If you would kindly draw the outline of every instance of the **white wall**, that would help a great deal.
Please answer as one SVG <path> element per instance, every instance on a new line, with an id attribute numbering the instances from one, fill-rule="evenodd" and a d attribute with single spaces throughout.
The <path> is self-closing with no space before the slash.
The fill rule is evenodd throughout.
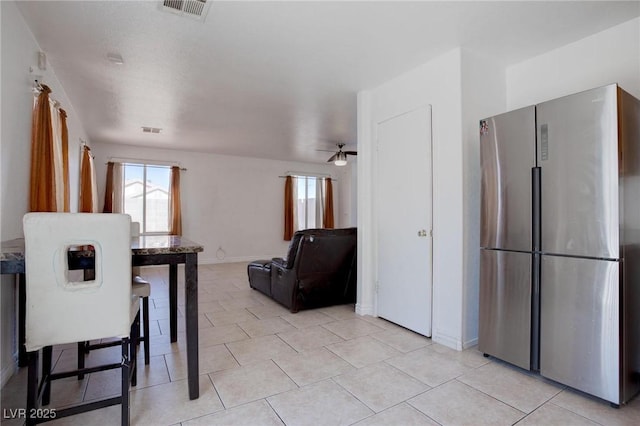
<path id="1" fill-rule="evenodd" d="M 358 128 L 359 171 L 358 178 L 358 219 L 359 229 L 358 312 L 362 314 L 375 314 L 375 272 L 377 268 L 375 256 L 375 226 L 374 191 L 370 184 L 375 174 L 375 152 L 372 148 L 376 139 L 376 124 L 383 120 L 428 104 L 432 105 L 433 165 L 433 340 L 454 347 L 461 347 L 462 337 L 463 246 L 463 161 L 461 123 L 462 112 L 460 79 L 461 49 L 455 49 L 376 88 L 360 93 L 358 100 L 359 117 Z"/>
<path id="2" fill-rule="evenodd" d="M 357 174 L 358 166 L 357 157 L 352 157 L 350 156 L 348 160 L 348 165 L 341 170 L 342 182 L 340 185 L 340 190 L 339 199 L 341 215 L 340 220 L 340 227 L 357 227 Z M 338 220 L 338 216 L 336 214 L 336 221 Z"/>
<path id="3" fill-rule="evenodd" d="M 640 99 L 640 17 L 533 58 L 511 66 L 506 70 L 507 92 L 507 105 L 510 110 L 616 82 L 624 89 L 636 97 Z"/>
<path id="4" fill-rule="evenodd" d="M 32 92 L 33 76 L 29 71 L 29 67 L 37 68 L 37 54 L 40 49 L 31 32 L 24 21 L 14 2 L 2 1 L 0 5 L 1 15 L 1 90 L 0 173 L 1 194 L 0 207 L 0 239 L 5 240 L 22 236 L 22 216 L 27 212 L 30 159 L 31 122 L 33 98 Z M 59 101 L 68 114 L 70 181 L 71 210 L 77 210 L 79 169 L 79 138 L 88 139 L 75 112 L 54 72 L 49 65 L 47 70 L 33 73 L 43 77 L 42 81 L 52 89 L 51 97 Z M 2 311 L 1 324 L 1 384 L 3 385 L 14 371 L 16 350 L 14 343 L 15 325 L 15 304 L 14 279 L 10 276 L 2 276 L 2 287 L 0 291 L 0 303 Z"/>
<path id="5" fill-rule="evenodd" d="M 506 106 L 505 69 L 491 58 L 463 49 L 462 54 L 461 76 L 462 98 L 463 177 L 464 193 L 463 199 L 464 243 L 464 277 L 462 309 L 462 344 L 465 348 L 477 344 L 479 303 L 479 258 L 480 236 L 480 168 L 479 145 L 479 120 L 503 112 Z"/>
<path id="6" fill-rule="evenodd" d="M 360 229 L 374 234 L 376 216 L 373 188 L 362 185 L 363 179 L 371 180 L 375 173 L 375 152 L 370 148 L 376 137 L 375 126 L 378 122 L 426 104 L 432 105 L 433 165 L 433 340 L 457 349 L 477 344 L 478 324 L 479 252 L 479 177 L 478 120 L 503 111 L 505 107 L 505 72 L 493 59 L 462 49 L 456 49 L 378 87 L 360 94 L 359 103 L 359 152 L 362 173 L 359 177 Z M 374 313 L 376 304 L 375 285 L 376 258 L 375 239 L 363 235 L 359 275 L 362 279 L 358 307 L 360 313 Z M 370 160 L 369 166 L 362 166 L 364 157 Z"/>
<path id="7" fill-rule="evenodd" d="M 199 257 L 199 263 L 246 261 L 285 255 L 288 244 L 283 238 L 283 205 L 284 179 L 278 177 L 290 171 L 329 174 L 338 181 L 334 183 L 334 215 L 337 227 L 348 226 L 350 217 L 341 210 L 342 198 L 340 194 L 343 186 L 349 184 L 349 168 L 330 165 L 280 161 L 170 150 L 154 149 L 103 143 L 94 143 L 92 149 L 95 159 L 98 186 L 100 193 L 100 204 L 103 205 L 107 161 L 112 158 L 119 158 L 168 162 L 175 161 L 189 170 L 181 174 L 181 196 L 183 215 L 183 236 L 205 245 L 205 251 Z M 220 246 L 226 254 L 217 252 Z"/>

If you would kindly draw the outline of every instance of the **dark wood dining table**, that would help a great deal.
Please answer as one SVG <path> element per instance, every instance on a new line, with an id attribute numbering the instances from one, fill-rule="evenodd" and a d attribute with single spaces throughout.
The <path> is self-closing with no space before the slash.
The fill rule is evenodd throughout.
<path id="1" fill-rule="evenodd" d="M 185 315 L 189 398 L 193 400 L 199 398 L 198 329 L 198 287 L 197 254 L 203 251 L 203 246 L 180 236 L 155 235 L 151 236 L 132 237 L 131 243 L 132 257 L 132 266 L 169 265 L 170 336 L 171 342 L 177 342 L 178 264 L 184 264 L 185 284 Z M 26 366 L 25 337 L 25 313 L 26 303 L 25 254 L 24 239 L 21 238 L 2 242 L 0 257 L 1 274 L 18 274 L 18 323 L 19 367 Z"/>

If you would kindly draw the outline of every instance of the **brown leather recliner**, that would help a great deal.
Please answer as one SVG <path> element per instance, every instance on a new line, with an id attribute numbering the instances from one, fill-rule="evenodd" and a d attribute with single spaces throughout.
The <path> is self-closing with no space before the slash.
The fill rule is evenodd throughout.
<path id="1" fill-rule="evenodd" d="M 276 258 L 269 260 L 258 260 L 248 264 L 248 273 L 250 286 L 275 300 L 288 308 L 294 313 L 302 309 L 355 302 L 356 290 L 356 262 L 357 228 L 347 228 L 345 229 L 310 229 L 296 232 L 291 241 L 286 259 Z"/>

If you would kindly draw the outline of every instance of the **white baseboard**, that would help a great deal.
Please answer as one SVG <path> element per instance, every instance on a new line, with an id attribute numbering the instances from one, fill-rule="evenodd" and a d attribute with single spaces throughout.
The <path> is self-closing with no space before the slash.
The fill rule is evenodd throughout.
<path id="1" fill-rule="evenodd" d="M 472 339 L 464 342 L 463 343 L 463 349 L 467 349 L 471 347 L 476 346 L 478 343 L 478 338 L 476 337 Z"/>
<path id="2" fill-rule="evenodd" d="M 4 387 L 11 377 L 16 373 L 18 369 L 16 360 L 3 367 L 0 372 L 0 388 Z"/>
<path id="3" fill-rule="evenodd" d="M 462 342 L 458 339 L 448 335 L 442 334 L 435 330 L 434 329 L 432 337 L 432 341 L 443 345 L 448 347 L 459 351 L 463 350 Z"/>
<path id="4" fill-rule="evenodd" d="M 358 303 L 356 303 L 355 308 L 355 313 L 362 316 L 367 315 L 372 316 L 376 316 L 375 313 L 373 305 L 366 305 Z"/>

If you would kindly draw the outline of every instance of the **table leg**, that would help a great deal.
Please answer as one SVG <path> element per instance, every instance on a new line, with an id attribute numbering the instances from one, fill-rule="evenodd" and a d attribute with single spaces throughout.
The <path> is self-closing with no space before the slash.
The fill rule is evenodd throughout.
<path id="1" fill-rule="evenodd" d="M 26 319 L 26 281 L 25 274 L 18 274 L 18 310 L 19 308 L 18 319 L 18 366 L 23 367 L 27 366 L 27 355 L 25 345 L 26 337 L 25 339 Z"/>
<path id="2" fill-rule="evenodd" d="M 38 407 L 38 396 L 39 380 L 38 376 L 39 362 L 39 351 L 34 351 L 27 354 L 28 364 L 27 389 L 26 423 L 27 426 L 37 424 L 34 413 Z"/>
<path id="3" fill-rule="evenodd" d="M 177 342 L 177 268 L 178 268 L 177 264 L 169 264 L 169 288 L 170 310 L 170 342 Z"/>
<path id="4" fill-rule="evenodd" d="M 199 375 L 198 342 L 198 293 L 197 260 L 197 253 L 186 254 L 185 271 L 186 328 L 187 348 L 188 376 L 189 396 L 191 400 L 199 398 Z"/>

